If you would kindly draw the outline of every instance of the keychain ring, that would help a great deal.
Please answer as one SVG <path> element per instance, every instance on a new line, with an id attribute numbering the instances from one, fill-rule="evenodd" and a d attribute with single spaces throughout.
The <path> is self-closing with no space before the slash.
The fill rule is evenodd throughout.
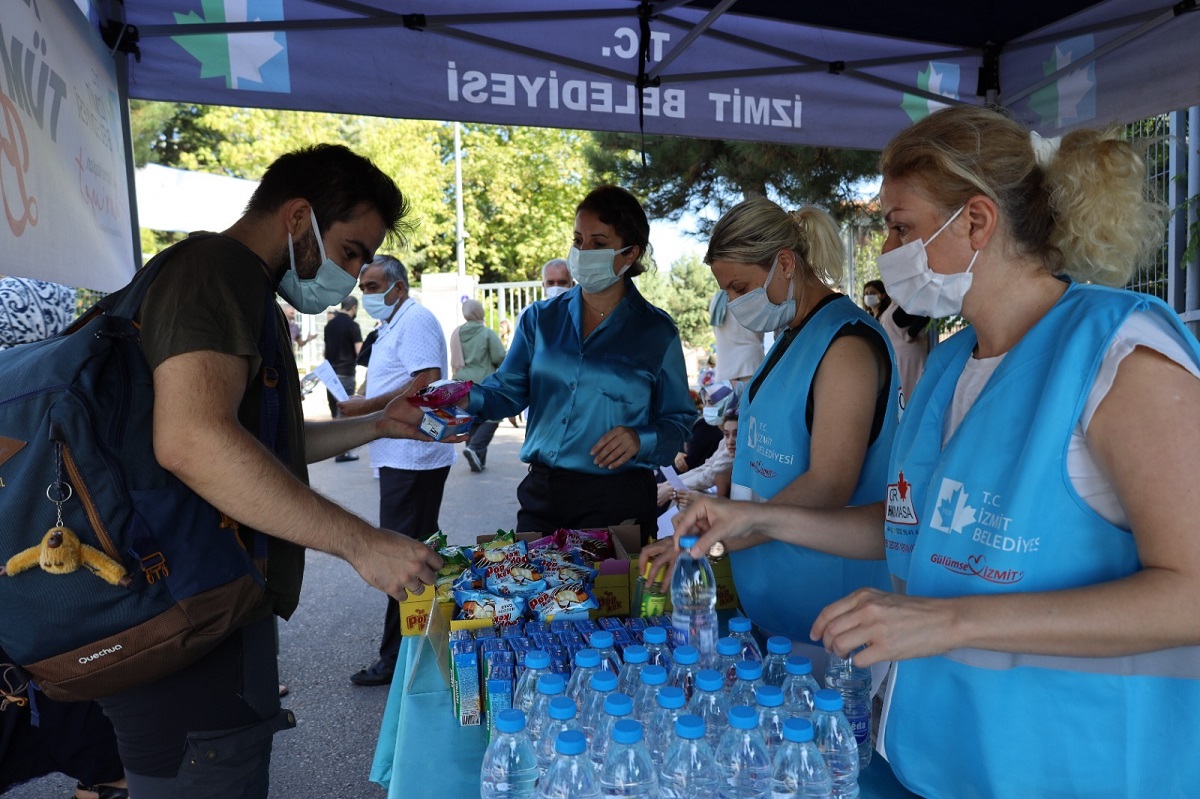
<path id="1" fill-rule="evenodd" d="M 56 504 L 60 504 L 70 500 L 73 494 L 73 490 L 70 484 L 61 481 L 57 481 L 48 486 L 46 490 L 46 495 L 49 501 Z M 65 495 L 60 498 L 56 499 L 50 492 L 59 486 L 59 493 L 62 494 L 61 487 L 65 487 L 66 491 Z"/>

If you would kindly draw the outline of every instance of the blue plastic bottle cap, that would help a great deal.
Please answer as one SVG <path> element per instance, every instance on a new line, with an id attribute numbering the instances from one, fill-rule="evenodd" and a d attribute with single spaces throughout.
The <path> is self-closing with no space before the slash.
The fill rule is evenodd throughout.
<path id="1" fill-rule="evenodd" d="M 705 734 L 705 726 L 704 722 L 700 717 L 690 714 L 686 714 L 681 716 L 676 720 L 675 727 L 676 734 L 680 737 L 687 740 L 695 740 L 703 738 Z"/>
<path id="2" fill-rule="evenodd" d="M 791 652 L 792 646 L 790 639 L 782 636 L 771 636 L 767 642 L 767 648 L 769 653 L 774 654 L 787 654 Z"/>
<path id="3" fill-rule="evenodd" d="M 766 707 L 775 707 L 782 706 L 783 702 L 783 694 L 780 686 L 768 685 L 763 685 L 756 688 L 755 694 L 758 705 Z"/>
<path id="4" fill-rule="evenodd" d="M 699 653 L 696 647 L 689 645 L 678 646 L 674 651 L 674 658 L 676 663 L 685 665 L 689 665 L 697 663 L 699 659 Z"/>
<path id="5" fill-rule="evenodd" d="M 643 737 L 643 728 L 640 722 L 628 719 L 622 719 L 614 724 L 612 738 L 616 742 L 622 744 L 633 744 L 639 742 Z"/>
<path id="6" fill-rule="evenodd" d="M 657 702 L 660 707 L 667 709 L 676 709 L 685 706 L 685 695 L 682 688 L 675 686 L 666 686 L 660 690 L 657 696 Z"/>
<path id="7" fill-rule="evenodd" d="M 612 633 L 606 630 L 599 630 L 592 633 L 589 640 L 591 647 L 597 650 L 612 648 L 614 643 L 614 639 Z"/>
<path id="8" fill-rule="evenodd" d="M 628 695 L 617 692 L 608 695 L 605 700 L 604 707 L 605 713 L 614 716 L 622 716 L 632 714 L 632 700 Z"/>
<path id="9" fill-rule="evenodd" d="M 599 654 L 597 650 L 589 648 L 585 648 L 577 651 L 575 657 L 575 664 L 577 668 L 589 668 L 598 666 L 600 662 Z"/>
<path id="10" fill-rule="evenodd" d="M 634 644 L 626 647 L 623 652 L 623 659 L 625 663 L 644 663 L 648 661 L 649 655 L 648 650 L 643 646 Z"/>
<path id="11" fill-rule="evenodd" d="M 679 547 L 684 550 L 689 550 L 697 544 L 699 538 L 696 536 L 684 536 L 679 539 Z"/>
<path id="12" fill-rule="evenodd" d="M 497 717 L 496 724 L 496 728 L 499 732 L 504 733 L 513 734 L 521 732 L 525 729 L 525 714 L 521 709 L 510 708 L 500 711 Z"/>
<path id="13" fill-rule="evenodd" d="M 556 739 L 555 748 L 558 753 L 566 755 L 579 755 L 586 751 L 587 742 L 586 738 L 582 732 L 575 730 L 566 730 L 560 732 Z"/>
<path id="14" fill-rule="evenodd" d="M 741 644 L 739 640 L 733 637 L 724 637 L 717 640 L 716 650 L 719 655 L 726 656 L 735 656 L 739 654 L 741 650 Z"/>
<path id="15" fill-rule="evenodd" d="M 826 711 L 839 711 L 843 709 L 843 698 L 841 694 L 834 690 L 830 689 L 822 689 L 815 692 L 814 705 L 817 710 Z"/>
<path id="16" fill-rule="evenodd" d="M 550 718 L 558 720 L 567 720 L 576 717 L 576 706 L 574 701 L 565 696 L 556 696 L 549 701 L 548 714 Z"/>
<path id="17" fill-rule="evenodd" d="M 742 705 L 734 705 L 728 712 L 728 718 L 730 726 L 736 729 L 747 730 L 755 729 L 758 725 L 758 712 L 753 708 Z"/>
<path id="18" fill-rule="evenodd" d="M 787 659 L 785 666 L 787 674 L 799 675 L 810 674 L 812 671 L 812 665 L 811 661 L 808 657 L 797 655 L 793 655 Z"/>
<path id="19" fill-rule="evenodd" d="M 563 693 L 565 689 L 565 682 L 560 674 L 548 674 L 540 677 L 537 683 L 537 692 L 540 694 L 553 695 Z"/>
<path id="20" fill-rule="evenodd" d="M 783 727 L 783 734 L 786 741 L 798 743 L 810 741 L 813 739 L 813 728 L 811 722 L 807 719 L 796 717 L 792 717 L 785 720 Z"/>
<path id="21" fill-rule="evenodd" d="M 649 685 L 660 685 L 665 684 L 668 676 L 665 668 L 657 664 L 653 665 L 648 665 L 643 668 L 641 672 L 641 683 Z"/>
<path id="22" fill-rule="evenodd" d="M 707 691 L 716 691 L 721 689 L 724 684 L 724 680 L 722 676 L 718 671 L 710 669 L 706 669 L 698 672 L 696 676 L 696 685 L 700 690 Z"/>
<path id="23" fill-rule="evenodd" d="M 736 663 L 736 675 L 738 679 L 749 680 L 754 680 L 761 679 L 762 673 L 761 663 L 758 661 L 743 660 Z"/>
<path id="24" fill-rule="evenodd" d="M 550 656 L 548 651 L 535 649 L 527 651 L 525 659 L 525 667 L 528 669 L 544 669 L 550 667 Z"/>
<path id="25" fill-rule="evenodd" d="M 667 632 L 665 628 L 659 627 L 649 627 L 642 632 L 643 641 L 647 644 L 665 644 L 667 639 Z"/>
<path id="26" fill-rule="evenodd" d="M 751 621 L 748 617 L 742 616 L 730 617 L 728 624 L 728 628 L 731 633 L 736 632 L 741 633 L 750 632 L 751 628 Z"/>
<path id="27" fill-rule="evenodd" d="M 590 684 L 592 689 L 599 692 L 607 692 L 615 690 L 618 684 L 618 679 L 616 674 L 610 671 L 605 670 L 593 674 L 590 679 Z"/>

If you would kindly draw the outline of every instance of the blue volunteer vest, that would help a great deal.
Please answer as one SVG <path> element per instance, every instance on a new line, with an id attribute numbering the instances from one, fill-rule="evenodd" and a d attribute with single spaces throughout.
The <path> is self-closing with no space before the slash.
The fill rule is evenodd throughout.
<path id="1" fill-rule="evenodd" d="M 866 504 L 881 500 L 886 480 L 886 468 L 897 419 L 898 376 L 890 343 L 878 323 L 846 297 L 838 297 L 819 309 L 808 321 L 779 361 L 771 369 L 748 404 L 740 411 L 739 437 L 732 477 L 732 498 L 766 501 L 809 469 L 811 440 L 805 421 L 805 407 L 818 366 L 836 335 L 846 324 L 865 324 L 878 332 L 892 361 L 892 379 L 884 421 L 878 437 L 870 446 L 850 504 Z M 766 631 L 807 643 L 812 623 L 823 607 L 861 587 L 872 586 L 887 590 L 891 587 L 885 562 L 844 559 L 783 542 L 772 541 L 730 554 L 739 600 L 747 615 Z M 769 355 L 757 372 L 772 361 Z"/>
<path id="2" fill-rule="evenodd" d="M 889 470 L 886 531 L 889 567 L 913 595 L 937 597 L 1067 589 L 1121 578 L 1140 569 L 1133 536 L 1101 518 L 1074 492 L 1066 472 L 1067 447 L 1103 357 L 1117 329 L 1135 309 L 1154 312 L 1178 331 L 1200 363 L 1200 348 L 1167 306 L 1153 297 L 1101 287 L 1074 285 L 1004 358 L 945 447 L 941 447 L 943 421 L 964 365 L 977 341 L 970 327 L 935 349 L 899 427 Z M 880 746 L 904 786 L 928 798 L 1200 796 L 1200 764 L 1194 723 L 1200 709 L 1200 648 L 1191 647 L 1122 658 L 1048 657 L 962 649 L 941 656 L 896 663 Z"/>

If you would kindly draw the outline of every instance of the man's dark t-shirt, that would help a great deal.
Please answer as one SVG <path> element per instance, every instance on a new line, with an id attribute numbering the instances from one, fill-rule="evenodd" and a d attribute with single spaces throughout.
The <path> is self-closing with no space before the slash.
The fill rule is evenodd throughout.
<path id="1" fill-rule="evenodd" d="M 357 354 L 355 344 L 362 342 L 361 328 L 348 314 L 336 312 L 326 325 L 324 332 L 325 356 L 336 374 L 354 376 Z"/>

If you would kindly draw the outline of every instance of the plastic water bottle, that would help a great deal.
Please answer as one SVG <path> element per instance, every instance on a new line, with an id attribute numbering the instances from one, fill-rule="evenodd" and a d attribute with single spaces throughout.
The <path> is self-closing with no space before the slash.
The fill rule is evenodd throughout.
<path id="1" fill-rule="evenodd" d="M 789 718 L 784 724 L 784 742 L 774 756 L 772 770 L 772 799 L 832 799 L 832 780 L 824 759 L 813 742 L 813 726 L 809 720 L 800 718 Z"/>
<path id="2" fill-rule="evenodd" d="M 656 768 L 645 746 L 643 728 L 637 721 L 623 719 L 614 725 L 612 739 L 599 774 L 602 797 L 622 797 L 626 799 L 658 799 L 658 785 Z"/>
<path id="3" fill-rule="evenodd" d="M 547 720 L 542 730 L 542 736 L 534 742 L 536 747 L 539 777 L 544 778 L 554 754 L 554 746 L 559 733 L 566 730 L 580 730 L 575 703 L 565 695 L 552 697 L 548 705 Z"/>
<path id="4" fill-rule="evenodd" d="M 683 645 L 675 649 L 674 653 L 675 663 L 670 673 L 668 681 L 671 685 L 682 688 L 685 692 L 685 696 L 689 701 L 694 691 L 694 684 L 696 676 L 702 668 L 701 662 L 701 655 L 696 648 L 690 645 Z"/>
<path id="5" fill-rule="evenodd" d="M 589 645 L 599 653 L 600 661 L 600 669 L 612 671 L 619 674 L 623 662 L 621 657 L 615 650 L 613 634 L 607 630 L 597 630 L 592 633 L 589 639 Z"/>
<path id="6" fill-rule="evenodd" d="M 714 751 L 726 727 L 729 707 L 729 697 L 724 688 L 724 680 L 717 670 L 706 669 L 697 673 L 695 690 L 687 706 L 687 712 L 702 718 L 706 727 L 706 740 Z"/>
<path id="7" fill-rule="evenodd" d="M 676 719 L 675 736 L 659 774 L 659 786 L 661 799 L 709 799 L 716 796 L 717 776 L 712 750 L 706 742 L 704 722 L 694 715 L 686 714 Z"/>
<path id="8" fill-rule="evenodd" d="M 854 733 L 858 744 L 860 767 L 864 768 L 869 764 L 872 757 L 873 747 L 871 737 L 871 701 L 872 679 L 870 669 L 855 666 L 852 658 L 841 658 L 831 654 L 828 658 L 825 677 L 825 686 L 841 694 L 843 701 L 843 711 Z"/>
<path id="9" fill-rule="evenodd" d="M 616 691 L 618 683 L 616 674 L 606 671 L 600 671 L 591 676 L 589 683 L 589 689 L 584 695 L 580 713 L 580 726 L 590 741 L 594 741 L 598 726 L 603 718 L 606 697 Z"/>
<path id="10" fill-rule="evenodd" d="M 748 617 L 740 616 L 730 617 L 728 624 L 729 636 L 738 639 L 743 649 L 741 659 L 755 660 L 760 661 L 764 658 L 752 631 L 752 623 Z"/>
<path id="11" fill-rule="evenodd" d="M 717 594 L 715 577 L 707 557 L 693 558 L 688 551 L 699 540 L 694 536 L 685 536 L 680 539 L 680 550 L 671 580 L 672 622 L 675 629 L 686 636 L 687 643 L 699 650 L 701 662 L 706 666 L 711 665 L 715 657 L 715 643 L 718 636 L 718 626 L 716 610 Z"/>
<path id="12" fill-rule="evenodd" d="M 731 636 L 719 638 L 716 644 L 717 658 L 713 668 L 723 676 L 724 690 L 729 691 L 737 680 L 736 665 L 742 659 L 742 646 L 739 640 Z"/>
<path id="13" fill-rule="evenodd" d="M 814 730 L 814 741 L 822 755 L 829 770 L 832 782 L 832 796 L 836 799 L 856 799 L 859 795 L 858 778 L 860 769 L 857 742 L 849 723 L 843 713 L 843 698 L 836 690 L 822 689 L 815 694 L 815 708 L 812 722 Z"/>
<path id="14" fill-rule="evenodd" d="M 544 780 L 540 781 L 537 794 L 538 799 L 600 799 L 599 783 L 593 766 L 587 755 L 587 741 L 581 731 L 567 730 L 558 735 L 555 744 L 555 753 Z"/>
<path id="15" fill-rule="evenodd" d="M 815 691 L 820 690 L 820 686 L 812 675 L 812 664 L 810 659 L 804 656 L 794 655 L 787 659 L 786 666 L 787 675 L 782 686 L 784 701 L 785 716 L 811 719 L 813 712 Z"/>
<path id="16" fill-rule="evenodd" d="M 551 660 L 548 651 L 535 649 L 527 651 L 525 659 L 525 670 L 518 679 L 514 688 L 512 700 L 512 707 L 522 710 L 528 718 L 536 693 L 537 680 L 541 677 L 551 673 L 550 668 Z"/>
<path id="17" fill-rule="evenodd" d="M 577 706 L 581 705 L 581 699 L 589 687 L 592 675 L 600 671 L 599 665 L 600 661 L 599 654 L 595 649 L 585 648 L 575 652 L 575 668 L 571 673 L 566 688 L 566 695 L 576 702 Z"/>
<path id="18" fill-rule="evenodd" d="M 667 642 L 667 629 L 660 627 L 650 627 L 643 631 L 643 643 L 649 654 L 648 664 L 661 665 L 669 671 L 673 665 L 673 660 L 670 647 Z"/>
<path id="19" fill-rule="evenodd" d="M 495 731 L 484 755 L 480 775 L 481 799 L 529 799 L 534 796 L 538 776 L 537 759 L 532 745 L 525 731 L 525 714 L 517 708 L 504 709 L 498 714 L 494 725 Z"/>
<path id="20" fill-rule="evenodd" d="M 743 660 L 736 664 L 737 680 L 730 692 L 730 706 L 742 705 L 752 707 L 757 705 L 756 689 L 762 685 L 762 669 L 761 662 L 757 661 Z"/>
<path id="21" fill-rule="evenodd" d="M 786 676 L 786 661 L 791 653 L 792 645 L 791 640 L 783 636 L 771 636 L 767 642 L 767 655 L 763 661 L 763 682 L 768 685 L 781 686 Z"/>
<path id="22" fill-rule="evenodd" d="M 631 697 L 615 691 L 606 696 L 604 707 L 604 712 L 591 739 L 590 756 L 594 764 L 598 767 L 602 766 L 607 749 L 612 737 L 612 731 L 616 723 L 625 718 L 633 719 L 633 703 Z"/>
<path id="23" fill-rule="evenodd" d="M 758 715 L 754 709 L 746 706 L 734 706 L 729 711 L 729 727 L 723 734 L 715 754 L 718 773 L 718 786 L 720 799 L 764 799 L 768 794 L 771 781 L 772 759 L 759 730 Z"/>
<path id="24" fill-rule="evenodd" d="M 618 676 L 618 690 L 632 696 L 641 684 L 640 674 L 642 670 L 649 662 L 649 653 L 646 647 L 641 645 L 631 645 L 624 648 L 624 663 Z"/>
<path id="25" fill-rule="evenodd" d="M 648 725 L 657 708 L 657 697 L 659 690 L 667 685 L 668 676 L 665 670 L 660 666 L 645 666 L 640 673 L 641 682 L 633 696 L 633 717 L 644 725 Z"/>
<path id="26" fill-rule="evenodd" d="M 756 690 L 756 696 L 760 722 L 759 728 L 769 752 L 773 756 L 783 741 L 783 729 L 786 716 L 784 712 L 782 690 L 779 686 L 763 685 Z"/>
<path id="27" fill-rule="evenodd" d="M 559 674 L 547 674 L 538 679 L 537 691 L 527 717 L 526 730 L 531 740 L 535 745 L 541 738 L 548 719 L 548 711 L 550 700 L 556 696 L 564 694 L 565 690 L 565 682 Z"/>
<path id="28" fill-rule="evenodd" d="M 675 722 L 679 716 L 686 714 L 684 693 L 680 688 L 673 686 L 664 686 L 657 695 L 657 706 L 648 723 L 644 725 L 646 737 L 646 746 L 656 767 L 660 767 L 663 763 L 667 752 L 674 737 Z"/>

